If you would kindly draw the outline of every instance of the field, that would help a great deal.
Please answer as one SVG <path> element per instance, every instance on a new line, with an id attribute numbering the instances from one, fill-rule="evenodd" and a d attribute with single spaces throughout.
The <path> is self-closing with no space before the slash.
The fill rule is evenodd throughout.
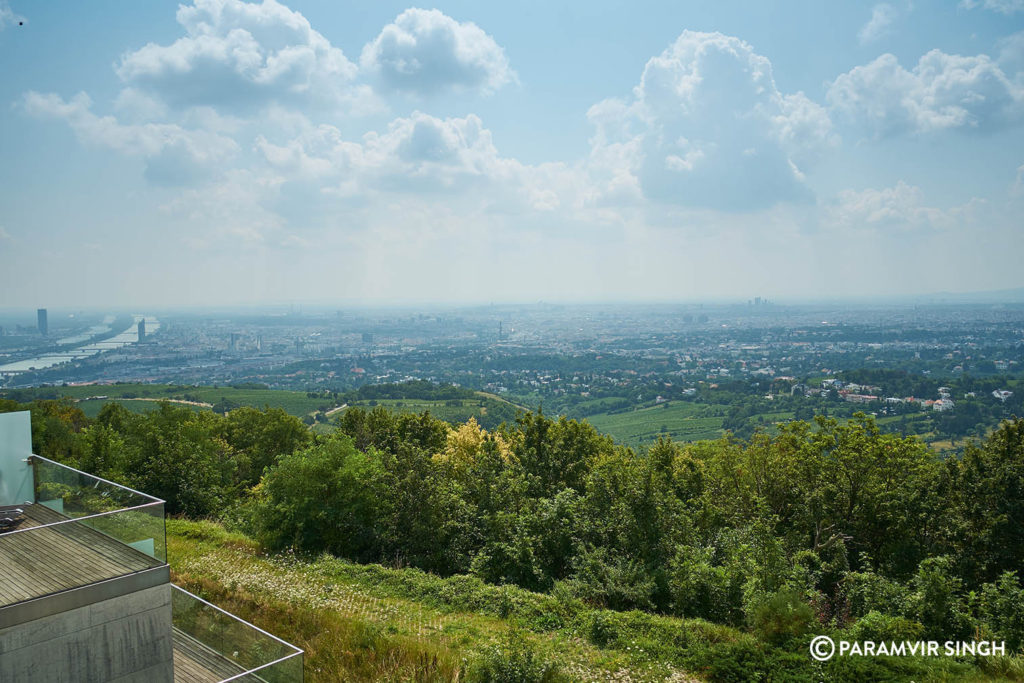
<path id="1" fill-rule="evenodd" d="M 662 435 L 670 437 L 677 441 L 694 441 L 721 437 L 723 417 L 699 417 L 695 414 L 701 409 L 693 404 L 680 402 L 669 402 L 664 404 L 617 413 L 599 413 L 586 418 L 596 429 L 611 436 L 618 442 L 633 446 L 652 442 Z"/>
<path id="2" fill-rule="evenodd" d="M 702 416 L 708 406 L 682 402 L 668 402 L 659 405 L 640 408 L 623 412 L 594 414 L 585 419 L 598 430 L 613 437 L 617 442 L 633 446 L 653 443 L 659 436 L 665 436 L 677 441 L 686 442 L 720 438 L 723 433 L 723 418 Z M 790 412 L 766 412 L 758 416 L 769 431 L 775 422 L 791 420 L 794 415 Z"/>
<path id="3" fill-rule="evenodd" d="M 214 405 L 222 400 L 238 406 L 267 407 L 280 408 L 297 417 L 303 417 L 324 408 L 336 407 L 330 399 L 310 398 L 305 392 L 271 389 L 198 386 L 161 385 L 155 384 L 116 384 L 58 387 L 49 387 L 11 392 L 13 398 L 17 400 L 31 400 L 35 398 L 48 398 L 65 397 L 80 401 L 80 406 L 87 415 L 95 415 L 103 405 L 100 400 L 81 401 L 90 397 L 101 396 L 111 399 L 149 399 L 120 401 L 130 410 L 140 412 L 151 409 L 159 399 L 169 399 Z M 210 406 L 194 406 L 200 408 Z"/>

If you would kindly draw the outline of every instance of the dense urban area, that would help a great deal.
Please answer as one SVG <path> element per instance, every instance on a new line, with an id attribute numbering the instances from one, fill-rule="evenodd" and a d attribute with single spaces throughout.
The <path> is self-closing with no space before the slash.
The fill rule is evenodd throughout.
<path id="1" fill-rule="evenodd" d="M 939 449 L 957 449 L 965 438 L 984 436 L 1003 419 L 1021 413 L 1021 378 L 1024 371 L 1024 304 L 786 306 L 759 298 L 733 305 L 536 305 L 435 309 L 281 309 L 145 314 L 97 314 L 57 311 L 6 315 L 0 322 L 0 392 L 13 399 L 72 397 L 91 415 L 115 397 L 141 411 L 161 397 L 223 412 L 241 404 L 261 405 L 265 390 L 300 392 L 308 400 L 295 402 L 289 411 L 311 423 L 330 425 L 348 405 L 385 405 L 400 412 L 427 408 L 444 418 L 446 407 L 456 421 L 473 414 L 483 426 L 493 427 L 524 409 L 587 420 L 622 443 L 639 447 L 664 435 L 684 441 L 718 437 L 726 430 L 744 439 L 758 429 L 775 430 L 779 423 L 821 415 L 847 417 L 861 411 L 875 416 L 883 430 L 920 435 Z"/>

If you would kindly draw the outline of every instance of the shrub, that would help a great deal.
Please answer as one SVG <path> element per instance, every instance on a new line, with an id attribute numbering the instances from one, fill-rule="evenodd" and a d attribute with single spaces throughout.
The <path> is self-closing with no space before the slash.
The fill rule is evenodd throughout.
<path id="1" fill-rule="evenodd" d="M 995 583 L 987 583 L 983 585 L 978 601 L 978 614 L 986 629 L 994 636 L 1005 641 L 1009 652 L 1019 650 L 1024 643 L 1024 592 L 1015 572 L 1007 572 L 1002 574 Z"/>
<path id="2" fill-rule="evenodd" d="M 925 627 L 925 636 L 931 639 L 942 640 L 968 637 L 971 633 L 973 624 L 964 604 L 962 595 L 963 585 L 961 580 L 952 573 L 952 563 L 948 557 L 942 556 L 924 560 L 920 565 L 917 573 L 911 582 L 914 590 L 909 598 L 910 613 Z"/>
<path id="3" fill-rule="evenodd" d="M 656 587 L 653 577 L 647 573 L 643 564 L 603 548 L 584 550 L 579 561 L 579 568 L 569 581 L 573 591 L 579 598 L 592 605 L 618 610 L 639 609 L 654 609 L 652 597 Z"/>
<path id="4" fill-rule="evenodd" d="M 715 648 L 709 652 L 708 657 L 709 662 L 706 669 L 709 680 L 718 683 L 744 683 L 751 681 L 763 680 L 767 664 L 765 654 L 761 646 L 755 642 L 747 640 L 742 640 L 720 647 Z"/>
<path id="5" fill-rule="evenodd" d="M 468 672 L 467 680 L 477 683 L 551 683 L 566 680 L 558 671 L 555 663 L 540 654 L 533 645 L 516 630 L 510 630 L 500 643 L 489 648 L 472 664 Z"/>
<path id="6" fill-rule="evenodd" d="M 916 641 L 923 635 L 924 627 L 919 623 L 903 617 L 887 615 L 876 611 L 872 611 L 860 618 L 849 630 L 849 639 L 859 641 Z"/>
<path id="7" fill-rule="evenodd" d="M 766 641 L 775 644 L 784 644 L 804 635 L 816 621 L 813 610 L 796 591 L 785 589 L 775 593 L 766 601 L 754 608 L 751 620 L 751 624 L 755 632 Z"/>
<path id="8" fill-rule="evenodd" d="M 677 614 L 687 617 L 698 617 L 721 623 L 738 624 L 742 617 L 742 577 L 722 566 L 712 565 L 714 549 L 685 546 L 679 548 L 672 562 L 669 581 L 674 609 Z"/>
<path id="9" fill-rule="evenodd" d="M 847 601 L 850 616 L 854 618 L 862 617 L 873 611 L 886 614 L 903 614 L 907 608 L 908 592 L 907 588 L 872 571 L 847 573 L 840 584 L 840 591 Z"/>

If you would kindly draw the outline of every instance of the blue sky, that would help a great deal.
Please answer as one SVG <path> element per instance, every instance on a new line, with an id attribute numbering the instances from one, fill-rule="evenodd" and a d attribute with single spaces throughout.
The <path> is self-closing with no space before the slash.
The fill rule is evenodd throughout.
<path id="1" fill-rule="evenodd" d="M 0 306 L 161 306 L 305 301 L 345 303 L 715 299 L 761 295 L 783 300 L 1020 288 L 1024 224 L 1024 0 L 952 0 L 940 2 L 449 3 L 420 7 L 390 3 L 197 1 L 193 4 L 89 2 L 0 3 Z"/>

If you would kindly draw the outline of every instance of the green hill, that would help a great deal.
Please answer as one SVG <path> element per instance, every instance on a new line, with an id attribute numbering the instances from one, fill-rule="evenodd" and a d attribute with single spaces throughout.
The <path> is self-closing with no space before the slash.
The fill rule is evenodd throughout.
<path id="1" fill-rule="evenodd" d="M 289 552 L 273 556 L 261 553 L 254 542 L 213 522 L 167 521 L 168 549 L 174 581 L 305 650 L 305 680 L 311 683 L 334 681 L 704 681 L 817 681 L 860 680 L 855 659 L 825 667 L 814 663 L 806 653 L 776 648 L 740 630 L 700 620 L 592 608 L 556 590 L 546 595 L 515 587 L 490 585 L 470 576 L 439 577 L 416 569 L 390 569 L 376 564 L 358 564 L 329 556 L 301 557 Z M 1005 658 L 978 661 L 978 667 L 955 659 L 881 658 L 870 660 L 869 680 L 963 681 L 1022 680 L 1017 661 Z"/>

